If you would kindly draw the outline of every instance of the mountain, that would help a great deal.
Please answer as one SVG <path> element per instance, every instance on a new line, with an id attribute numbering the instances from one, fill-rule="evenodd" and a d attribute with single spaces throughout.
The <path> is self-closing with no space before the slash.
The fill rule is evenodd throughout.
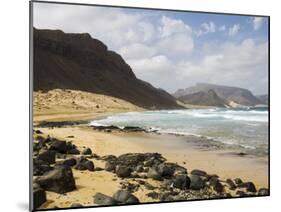
<path id="1" fill-rule="evenodd" d="M 214 90 L 210 90 L 206 92 L 202 91 L 201 91 L 194 93 L 181 96 L 178 99 L 183 102 L 187 104 L 195 105 L 208 106 L 224 107 L 227 106 L 228 102 L 218 96 Z"/>
<path id="2" fill-rule="evenodd" d="M 200 92 L 208 92 L 209 90 L 213 90 L 219 97 L 226 100 L 226 101 L 235 103 L 240 105 L 253 106 L 257 105 L 262 103 L 259 99 L 252 94 L 251 91 L 242 88 L 234 87 L 219 85 L 203 83 L 197 83 L 196 85 L 185 89 L 180 89 L 174 93 L 174 97 L 179 98 L 179 97 Z"/>
<path id="3" fill-rule="evenodd" d="M 268 105 L 268 94 L 262 94 L 264 95 L 259 95 L 255 96 L 263 103 L 261 104 L 264 104 Z"/>
<path id="4" fill-rule="evenodd" d="M 39 30 L 34 28 L 34 91 L 40 90 L 47 91 L 58 88 L 61 89 L 68 89 L 84 91 L 111 96 L 125 100 L 141 107 L 153 109 L 167 109 L 180 108 L 173 96 L 162 90 L 154 87 L 152 85 L 137 78 L 128 64 L 123 59 L 120 55 L 113 51 L 108 50 L 107 46 L 100 41 L 91 37 L 88 33 L 65 33 L 60 30 Z"/>

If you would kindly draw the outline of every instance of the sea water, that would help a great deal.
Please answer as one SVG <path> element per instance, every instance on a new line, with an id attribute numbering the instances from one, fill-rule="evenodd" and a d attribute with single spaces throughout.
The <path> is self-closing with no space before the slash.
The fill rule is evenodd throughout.
<path id="1" fill-rule="evenodd" d="M 167 133 L 172 134 L 201 136 L 229 145 L 238 145 L 250 149 L 259 149 L 262 151 L 267 152 L 268 144 L 268 108 L 264 107 L 258 108 L 240 108 L 235 109 L 223 108 L 201 109 L 166 110 L 122 113 L 109 116 L 103 119 L 91 121 L 91 125 L 113 125 L 121 127 L 130 126 L 136 126 L 141 127 L 149 131 L 156 131 L 160 133 Z"/>

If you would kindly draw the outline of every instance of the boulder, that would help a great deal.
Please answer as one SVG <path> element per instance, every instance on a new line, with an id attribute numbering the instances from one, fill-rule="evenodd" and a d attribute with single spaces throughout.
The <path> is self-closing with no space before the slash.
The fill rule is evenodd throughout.
<path id="1" fill-rule="evenodd" d="M 161 172 L 160 174 L 156 168 L 149 168 L 147 175 L 148 178 L 151 178 L 155 180 L 162 180 Z"/>
<path id="2" fill-rule="evenodd" d="M 218 193 L 222 193 L 224 189 L 223 185 L 222 185 L 217 177 L 212 177 L 209 181 L 211 186 L 213 189 L 214 190 Z"/>
<path id="3" fill-rule="evenodd" d="M 205 171 L 197 169 L 195 169 L 191 171 L 191 174 L 194 175 L 205 177 L 207 176 L 207 173 Z"/>
<path id="4" fill-rule="evenodd" d="M 235 190 L 236 188 L 236 186 L 234 182 L 229 178 L 226 180 L 226 182 L 231 190 Z"/>
<path id="5" fill-rule="evenodd" d="M 130 168 L 129 168 L 125 166 L 120 165 L 116 166 L 115 172 L 119 178 L 120 177 L 125 178 L 130 176 L 131 172 L 132 172 Z"/>
<path id="6" fill-rule="evenodd" d="M 235 178 L 234 181 L 237 187 L 238 186 L 239 187 L 243 182 L 240 178 Z"/>
<path id="7" fill-rule="evenodd" d="M 76 165 L 77 162 L 75 158 L 71 158 L 61 161 L 57 162 L 57 164 L 59 164 L 69 166 L 71 167 Z"/>
<path id="8" fill-rule="evenodd" d="M 204 181 L 200 176 L 196 175 L 191 175 L 190 180 L 190 189 L 195 190 L 199 190 L 204 188 L 205 187 L 205 183 Z"/>
<path id="9" fill-rule="evenodd" d="M 253 182 L 245 182 L 244 184 L 243 182 L 243 187 L 245 187 L 247 192 L 255 192 L 253 193 L 257 192 L 256 188 Z"/>
<path id="10" fill-rule="evenodd" d="M 67 145 L 66 141 L 64 141 L 53 138 L 51 142 L 51 144 L 49 148 L 51 150 L 53 150 L 60 153 L 67 153 Z"/>
<path id="11" fill-rule="evenodd" d="M 51 150 L 47 150 L 40 152 L 37 157 L 38 160 L 41 160 L 49 163 L 50 164 L 56 163 L 55 162 L 56 156 L 56 152 Z"/>
<path id="12" fill-rule="evenodd" d="M 54 168 L 56 169 L 50 171 L 39 177 L 35 179 L 35 183 L 39 184 L 41 188 L 45 189 L 43 190 L 51 191 L 62 194 L 68 192 L 72 191 L 77 188 L 76 187 L 75 182 L 71 168 L 67 166 L 58 166 Z"/>
<path id="13" fill-rule="evenodd" d="M 269 190 L 265 188 L 261 188 L 260 190 L 259 188 L 258 195 L 263 196 L 268 196 L 269 194 Z"/>
<path id="14" fill-rule="evenodd" d="M 49 164 L 48 162 L 36 159 L 34 159 L 33 164 L 33 176 L 40 176 L 49 171 L 53 169 Z"/>
<path id="15" fill-rule="evenodd" d="M 86 148 L 82 150 L 84 151 L 80 152 L 84 155 L 91 155 L 92 154 L 92 150 L 90 148 Z"/>
<path id="16" fill-rule="evenodd" d="M 190 179 L 187 175 L 181 174 L 179 175 L 177 175 L 172 179 L 173 187 L 183 190 L 188 189 L 190 187 L 190 183 L 191 183 Z"/>
<path id="17" fill-rule="evenodd" d="M 66 152 L 69 154 L 78 155 L 80 154 L 80 151 L 76 148 L 72 148 L 74 149 L 70 149 Z"/>
<path id="18" fill-rule="evenodd" d="M 106 161 L 104 169 L 107 171 L 114 172 L 116 168 L 116 163 L 110 161 Z"/>
<path id="19" fill-rule="evenodd" d="M 94 163 L 91 161 L 85 158 L 79 158 L 76 165 L 75 164 L 75 169 L 83 171 L 84 170 L 94 171 Z"/>
<path id="20" fill-rule="evenodd" d="M 46 200 L 46 193 L 42 188 L 38 187 L 35 187 L 35 189 L 33 185 L 33 205 L 34 209 L 36 209 L 41 206 L 45 201 L 46 203 L 47 198 Z"/>
<path id="21" fill-rule="evenodd" d="M 128 191 L 124 190 L 119 190 L 115 193 L 114 193 L 113 197 L 117 202 L 125 204 L 134 204 L 139 203 L 139 201 L 137 197 L 132 194 Z"/>
<path id="22" fill-rule="evenodd" d="M 101 205 L 113 205 L 117 204 L 116 200 L 115 200 L 111 197 L 101 193 L 96 193 L 93 198 L 94 198 L 94 204 Z"/>
<path id="23" fill-rule="evenodd" d="M 158 169 L 159 174 L 163 177 L 171 177 L 174 173 L 175 169 L 174 164 L 170 163 L 161 163 L 163 164 L 158 165 L 157 169 Z"/>

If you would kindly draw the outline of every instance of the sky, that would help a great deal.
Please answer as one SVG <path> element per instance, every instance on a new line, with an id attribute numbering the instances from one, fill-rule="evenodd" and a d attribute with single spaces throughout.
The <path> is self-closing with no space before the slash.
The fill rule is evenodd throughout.
<path id="1" fill-rule="evenodd" d="M 136 9 L 90 6 L 83 6 L 34 2 L 33 22 L 35 27 L 41 29 L 59 29 L 70 33 L 88 33 L 94 38 L 101 40 L 108 48 L 120 54 L 131 67 L 137 77 L 150 83 L 154 86 L 172 93 L 181 88 L 189 87 L 201 82 L 240 87 L 251 90 L 255 94 L 266 94 L 268 87 L 268 19 L 264 17 L 229 15 L 191 12 L 179 12 L 159 10 Z"/>

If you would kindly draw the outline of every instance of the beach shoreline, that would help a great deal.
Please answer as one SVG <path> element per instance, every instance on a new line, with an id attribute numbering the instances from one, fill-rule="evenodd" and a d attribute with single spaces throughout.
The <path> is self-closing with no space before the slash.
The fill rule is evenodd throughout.
<path id="1" fill-rule="evenodd" d="M 239 151 L 220 149 L 209 149 L 200 147 L 196 142 L 191 142 L 193 136 L 181 136 L 144 131 L 136 132 L 128 132 L 117 130 L 102 131 L 94 128 L 88 124 L 59 126 L 60 127 L 46 127 L 38 126 L 42 119 L 35 115 L 34 130 L 40 132 L 39 136 L 55 138 L 61 140 L 73 143 L 81 151 L 86 147 L 91 149 L 95 155 L 101 157 L 111 155 L 118 156 L 129 153 L 137 154 L 142 153 L 159 153 L 170 162 L 175 163 L 187 169 L 188 173 L 195 169 L 203 170 L 212 175 L 218 175 L 220 179 L 224 182 L 228 179 L 240 178 L 244 182 L 253 182 L 257 190 L 263 188 L 268 188 L 268 157 L 257 157 L 249 155 L 240 155 Z M 120 189 L 125 182 L 130 184 L 135 181 L 131 178 L 127 179 L 118 178 L 114 173 L 110 173 L 104 170 L 91 172 L 77 170 L 73 169 L 73 173 L 76 183 L 77 189 L 64 195 L 49 191 L 47 191 L 47 201 L 39 208 L 51 208 L 58 207 L 62 208 L 69 207 L 73 204 L 78 202 L 84 206 L 94 206 L 92 199 L 95 194 L 100 192 L 109 196 L 112 196 L 116 190 Z M 54 119 L 54 114 L 44 114 L 44 119 L 51 123 L 55 121 L 62 122 L 89 121 L 98 119 L 121 112 L 130 112 L 122 110 L 105 113 L 93 113 L 89 116 L 84 113 L 76 113 L 74 119 L 73 116 L 56 114 Z M 149 190 L 144 188 L 133 193 L 142 203 L 159 201 L 148 196 Z M 90 160 L 98 167 L 105 168 L 105 162 L 94 158 Z M 150 185 L 152 185 L 156 188 L 160 186 L 159 182 L 151 179 L 147 179 Z M 237 195 L 231 191 L 228 191 L 233 196 Z"/>

